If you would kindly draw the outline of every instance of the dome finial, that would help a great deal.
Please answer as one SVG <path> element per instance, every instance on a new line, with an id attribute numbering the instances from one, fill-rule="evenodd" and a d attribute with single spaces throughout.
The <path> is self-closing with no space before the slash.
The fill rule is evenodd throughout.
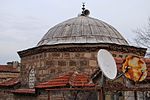
<path id="1" fill-rule="evenodd" d="M 83 2 L 82 5 L 82 11 L 83 9 L 82 14 L 84 12 L 85 8 L 85 2 Z"/>
<path id="2" fill-rule="evenodd" d="M 81 16 L 88 16 L 90 13 L 91 12 L 87 9 L 85 9 L 85 3 L 83 1 L 82 6 L 82 12 Z"/>

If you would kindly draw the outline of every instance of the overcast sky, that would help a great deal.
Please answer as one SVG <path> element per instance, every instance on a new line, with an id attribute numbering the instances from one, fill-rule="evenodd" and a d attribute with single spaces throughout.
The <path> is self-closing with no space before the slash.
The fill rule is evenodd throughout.
<path id="1" fill-rule="evenodd" d="M 17 51 L 23 50 L 34 47 L 39 41 L 46 32 L 53 26 L 61 22 L 66 20 L 77 16 L 82 10 L 81 11 L 82 6 L 82 2 L 86 2 L 86 8 L 90 10 L 90 17 L 93 17 L 101 20 L 115 27 L 128 41 L 132 41 L 135 36 L 137 35 L 132 31 L 138 28 L 138 27 L 142 27 L 147 24 L 148 17 L 150 16 L 150 0 L 83 0 L 30 0 L 0 0 L 0 64 L 5 64 L 9 61 L 20 60 L 19 55 L 18 57 Z"/>

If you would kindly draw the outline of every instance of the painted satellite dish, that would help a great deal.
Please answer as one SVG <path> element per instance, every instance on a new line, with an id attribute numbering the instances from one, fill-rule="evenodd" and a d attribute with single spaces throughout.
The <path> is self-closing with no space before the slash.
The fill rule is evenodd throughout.
<path id="1" fill-rule="evenodd" d="M 136 56 L 128 56 L 123 64 L 122 70 L 125 74 L 125 76 L 129 79 L 135 81 L 133 82 L 138 82 L 142 81 L 146 78 L 147 74 L 147 68 L 145 63 L 140 57 Z"/>
<path id="2" fill-rule="evenodd" d="M 104 49 L 100 49 L 98 52 L 97 58 L 98 62 L 98 64 L 103 73 L 107 78 L 111 79 L 115 79 L 115 78 L 117 74 L 117 70 L 116 63 L 112 55 L 111 54 L 111 53 Z"/>

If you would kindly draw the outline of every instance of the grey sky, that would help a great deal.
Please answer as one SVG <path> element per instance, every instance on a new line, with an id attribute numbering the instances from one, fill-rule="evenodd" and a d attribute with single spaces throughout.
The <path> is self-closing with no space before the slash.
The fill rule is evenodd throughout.
<path id="1" fill-rule="evenodd" d="M 83 0 L 85 1 L 79 0 L 25 0 L 0 0 L 0 64 L 4 64 L 9 61 L 16 60 L 20 60 L 18 54 L 17 56 L 17 51 L 23 50 L 25 49 L 34 47 L 46 32 L 53 26 L 57 24 L 70 18 L 75 17 L 81 12 L 81 8 L 82 2 L 86 2 L 86 8 L 90 10 L 91 13 L 90 16 L 104 21 L 109 24 L 115 27 L 126 39 L 132 41 L 136 34 L 131 31 L 133 30 L 144 25 L 146 25 L 148 17 L 150 16 L 150 0 Z"/>

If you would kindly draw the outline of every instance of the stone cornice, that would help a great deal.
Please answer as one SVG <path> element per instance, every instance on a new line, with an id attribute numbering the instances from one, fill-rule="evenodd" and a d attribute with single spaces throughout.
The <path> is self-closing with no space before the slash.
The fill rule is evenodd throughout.
<path id="1" fill-rule="evenodd" d="M 100 49 L 106 49 L 110 51 L 114 51 L 126 53 L 132 53 L 140 56 L 144 56 L 146 52 L 147 49 L 145 48 L 141 48 L 132 46 L 120 45 L 116 44 L 104 43 L 100 43 L 94 44 L 90 43 L 86 44 L 88 43 L 84 44 L 67 44 L 51 45 L 44 45 L 32 48 L 26 50 L 20 51 L 18 53 L 21 58 L 27 56 L 41 53 L 46 52 L 44 53 L 49 52 L 95 52 L 99 50 Z"/>

